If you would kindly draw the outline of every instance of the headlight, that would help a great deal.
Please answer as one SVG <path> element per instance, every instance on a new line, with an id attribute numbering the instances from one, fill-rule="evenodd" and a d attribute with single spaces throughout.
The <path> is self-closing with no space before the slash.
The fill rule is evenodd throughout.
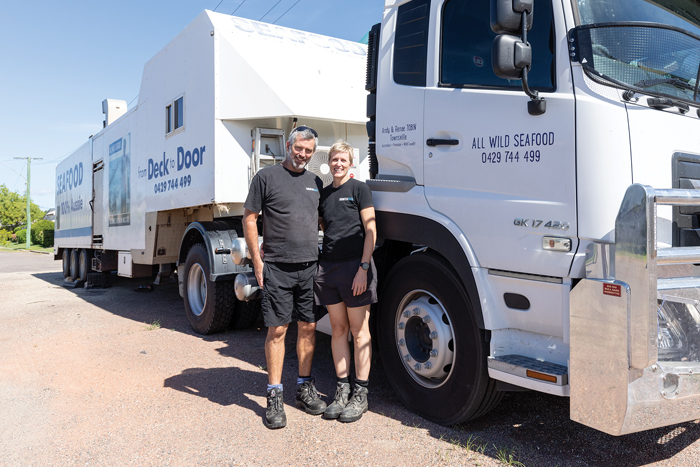
<path id="1" fill-rule="evenodd" d="M 658 348 L 658 361 L 681 361 L 685 362 L 698 361 L 700 356 L 700 314 L 697 301 L 671 296 L 663 296 L 658 300 L 659 306 L 657 310 L 658 322 L 657 344 Z"/>

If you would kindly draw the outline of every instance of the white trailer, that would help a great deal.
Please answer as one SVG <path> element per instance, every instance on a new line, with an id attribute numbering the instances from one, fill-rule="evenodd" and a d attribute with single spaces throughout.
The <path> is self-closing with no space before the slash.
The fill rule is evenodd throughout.
<path id="1" fill-rule="evenodd" d="M 323 149 L 342 137 L 355 146 L 362 162 L 367 154 L 364 77 L 367 47 L 356 43 L 205 11 L 145 65 L 138 103 L 127 111 L 125 101 L 104 100 L 105 128 L 57 166 L 57 215 L 54 256 L 64 260 L 64 276 L 85 281 L 91 271 L 113 271 L 125 277 L 150 276 L 157 265 L 163 274 L 178 268 L 180 291 L 193 328 L 202 333 L 215 332 L 232 323 L 239 328 L 256 319 L 257 305 L 238 302 L 233 295 L 233 279 L 237 273 L 249 271 L 251 266 L 234 264 L 229 254 L 236 238 L 242 238 L 241 217 L 251 178 L 259 168 L 283 160 L 285 139 L 295 125 L 308 125 L 318 131 L 320 148 L 309 166 L 324 179 L 331 180 L 323 159 Z M 366 164 L 358 163 L 352 174 L 367 178 Z"/>

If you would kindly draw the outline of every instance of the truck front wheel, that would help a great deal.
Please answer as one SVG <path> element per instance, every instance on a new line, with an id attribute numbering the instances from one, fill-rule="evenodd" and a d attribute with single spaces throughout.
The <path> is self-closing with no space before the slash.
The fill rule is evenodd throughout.
<path id="1" fill-rule="evenodd" d="M 189 250 L 185 264 L 184 273 L 184 301 L 186 313 L 189 321 L 195 332 L 202 334 L 211 334 L 225 329 L 229 324 L 233 316 L 235 299 L 234 286 L 233 281 L 220 281 L 214 282 L 209 279 L 210 267 L 206 247 L 201 243 L 195 245 Z"/>
<path id="2" fill-rule="evenodd" d="M 426 419 L 445 425 L 449 425 L 473 419 L 484 414 L 500 401 L 502 394 L 496 391 L 496 382 L 488 377 L 487 365 L 488 345 L 477 325 L 469 297 L 453 269 L 443 258 L 431 253 L 420 253 L 404 258 L 393 267 L 384 285 L 378 324 L 379 349 L 384 367 L 393 389 L 406 406 Z"/>

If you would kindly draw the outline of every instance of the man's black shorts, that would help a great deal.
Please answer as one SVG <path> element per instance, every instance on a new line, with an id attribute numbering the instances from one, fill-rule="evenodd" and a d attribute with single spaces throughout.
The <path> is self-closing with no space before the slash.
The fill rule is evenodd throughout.
<path id="1" fill-rule="evenodd" d="M 263 275 L 263 293 L 261 305 L 265 326 L 270 327 L 286 325 L 293 321 L 299 321 L 313 323 L 317 321 L 319 317 L 314 313 L 314 303 L 313 282 L 317 267 L 317 263 L 315 262 L 295 263 L 264 262 Z"/>
<path id="2" fill-rule="evenodd" d="M 344 302 L 347 307 L 354 308 L 369 305 L 377 302 L 377 289 L 376 268 L 372 259 L 370 263 L 370 268 L 367 272 L 367 288 L 364 293 L 357 296 L 353 295 L 352 286 L 353 280 L 359 269 L 361 258 L 333 261 L 321 259 L 319 262 L 314 284 L 314 292 L 316 304 L 321 305 L 332 305 Z"/>

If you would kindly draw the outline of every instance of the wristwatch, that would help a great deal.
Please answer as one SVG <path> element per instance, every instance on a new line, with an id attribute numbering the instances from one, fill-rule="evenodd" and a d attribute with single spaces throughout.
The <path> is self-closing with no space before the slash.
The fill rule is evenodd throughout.
<path id="1" fill-rule="evenodd" d="M 360 267 L 364 270 L 368 270 L 370 267 L 370 263 L 366 262 L 362 262 L 361 264 L 360 262 Z"/>

